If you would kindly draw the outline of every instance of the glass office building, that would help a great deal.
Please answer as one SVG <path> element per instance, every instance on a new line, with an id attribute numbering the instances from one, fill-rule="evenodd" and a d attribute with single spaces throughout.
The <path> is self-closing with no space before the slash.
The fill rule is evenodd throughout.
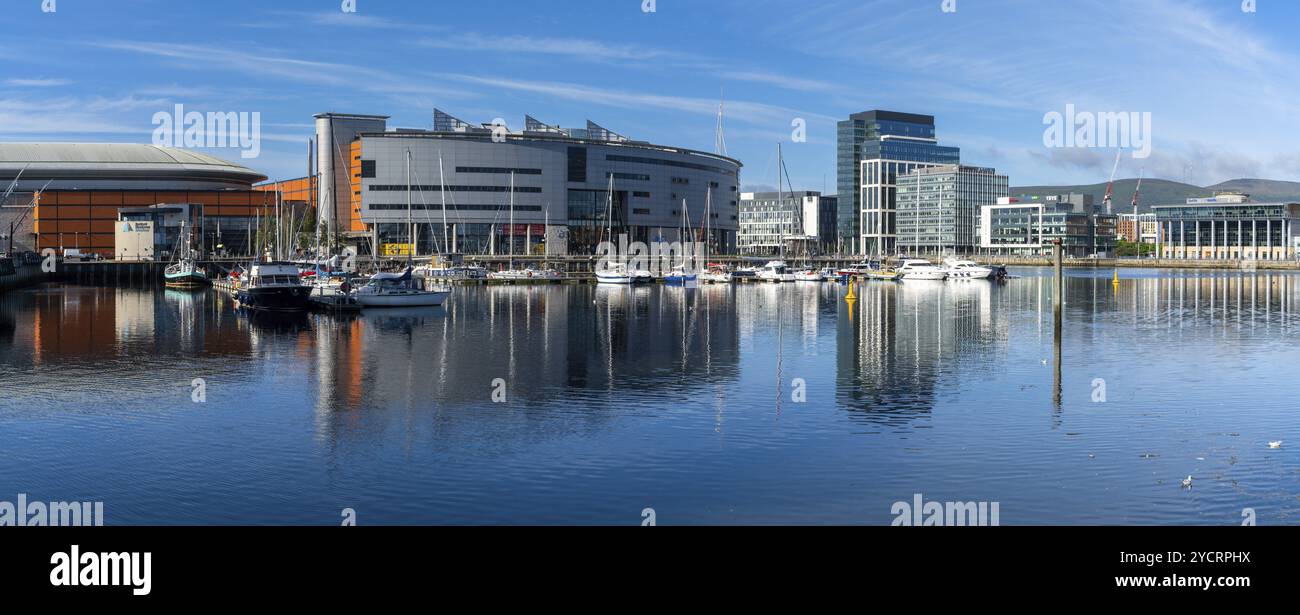
<path id="1" fill-rule="evenodd" d="M 960 163 L 960 148 L 938 145 L 933 116 L 876 110 L 851 115 L 848 120 L 839 122 L 837 132 L 837 181 L 839 196 L 838 232 L 842 238 L 846 251 L 864 255 L 887 255 L 897 251 L 896 192 L 899 177 L 919 168 Z"/>
<path id="2" fill-rule="evenodd" d="M 1189 199 L 1182 205 L 1161 205 L 1152 207 L 1159 227 L 1161 257 L 1175 259 L 1208 259 L 1283 260 L 1295 258 L 1300 240 L 1296 231 L 1296 222 L 1300 220 L 1300 204 L 1281 202 L 1253 202 L 1248 195 L 1224 193 L 1214 197 Z"/>
<path id="3" fill-rule="evenodd" d="M 797 254 L 827 254 L 832 252 L 836 243 L 834 217 L 836 213 L 836 197 L 824 196 L 815 191 L 741 193 L 739 209 L 739 229 L 737 237 L 737 250 L 744 255 L 778 255 L 785 249 Z"/>
<path id="4" fill-rule="evenodd" d="M 999 199 L 1008 196 L 1008 176 L 997 174 L 994 169 L 956 165 L 945 165 L 936 167 L 919 168 L 899 179 L 897 190 L 897 207 L 898 251 L 913 255 L 973 254 L 978 246 L 978 223 L 981 206 L 995 204 Z"/>
<path id="5" fill-rule="evenodd" d="M 1061 242 L 1065 256 L 1074 258 L 1113 257 L 1116 245 L 1116 215 L 1096 213 L 1091 195 L 1068 194 L 1026 198 L 999 198 L 996 204 L 982 206 L 979 221 L 979 255 L 1042 256 L 1051 255 L 1055 240 Z"/>

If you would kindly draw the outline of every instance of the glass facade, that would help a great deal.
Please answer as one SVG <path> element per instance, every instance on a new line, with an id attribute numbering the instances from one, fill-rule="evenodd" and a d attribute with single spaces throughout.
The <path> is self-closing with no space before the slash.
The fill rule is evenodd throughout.
<path id="1" fill-rule="evenodd" d="M 934 118 L 930 116 L 876 110 L 852 115 L 848 120 L 839 122 L 837 136 L 837 183 L 839 190 L 838 232 L 843 237 L 846 250 L 865 255 L 885 255 L 897 251 L 896 190 L 899 176 L 924 167 L 960 163 L 960 148 L 937 145 Z"/>
<path id="2" fill-rule="evenodd" d="M 900 178 L 897 190 L 897 250 L 913 255 L 964 254 L 974 253 L 978 245 L 978 223 L 981 206 L 995 203 L 1008 194 L 1008 176 L 998 175 L 994 169 L 953 165 L 939 167 L 919 168 Z"/>
<path id="3" fill-rule="evenodd" d="M 1300 217 L 1300 203 L 1255 203 L 1242 198 L 1241 202 L 1207 202 L 1153 207 L 1158 227 L 1159 253 L 1163 258 L 1182 259 L 1212 259 L 1281 260 L 1293 258 L 1297 255 L 1295 224 Z M 1210 201 L 1222 199 L 1204 199 Z"/>

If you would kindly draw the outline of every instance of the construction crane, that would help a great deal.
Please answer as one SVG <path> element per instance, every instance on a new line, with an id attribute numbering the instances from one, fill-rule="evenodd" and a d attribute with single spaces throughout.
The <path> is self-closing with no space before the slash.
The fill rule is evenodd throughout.
<path id="1" fill-rule="evenodd" d="M 1112 214 L 1113 192 L 1115 179 L 1122 151 L 1117 151 L 1115 161 L 1110 179 L 1104 199 L 1105 210 L 1108 215 Z"/>
<path id="2" fill-rule="evenodd" d="M 1143 167 L 1139 177 L 1132 200 L 1133 213 L 1135 218 L 1135 224 L 1138 213 L 1140 189 L 1144 176 L 1144 169 Z"/>

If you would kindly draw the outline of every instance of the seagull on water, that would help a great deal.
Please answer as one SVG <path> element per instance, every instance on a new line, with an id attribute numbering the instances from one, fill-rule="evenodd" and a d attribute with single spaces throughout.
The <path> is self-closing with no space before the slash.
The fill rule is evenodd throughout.
<path id="1" fill-rule="evenodd" d="M 1190 474 L 1187 478 L 1182 480 L 1181 483 L 1184 488 L 1190 489 L 1192 485 L 1192 477 Z"/>
<path id="2" fill-rule="evenodd" d="M 1273 441 L 1268 443 L 1268 447 L 1271 449 L 1279 449 L 1282 445 L 1284 441 Z"/>

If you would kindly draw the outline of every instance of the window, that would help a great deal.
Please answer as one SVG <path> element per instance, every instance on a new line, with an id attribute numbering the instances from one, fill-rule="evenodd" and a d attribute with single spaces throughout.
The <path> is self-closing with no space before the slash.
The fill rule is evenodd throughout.
<path id="1" fill-rule="evenodd" d="M 606 178 L 612 177 L 617 180 L 640 181 L 650 181 L 650 175 L 623 173 L 607 173 Z"/>
<path id="2" fill-rule="evenodd" d="M 633 211 L 634 214 L 643 215 L 648 215 L 651 213 L 649 208 L 634 208 Z"/>
<path id="3" fill-rule="evenodd" d="M 500 186 L 446 185 L 445 190 L 451 192 L 508 192 L 512 189 L 509 185 Z M 406 185 L 380 185 L 374 184 L 367 187 L 370 192 L 404 192 L 408 189 Z M 410 190 L 420 192 L 438 192 L 445 187 L 438 185 L 411 185 Z M 542 187 L 527 187 L 515 186 L 513 190 L 517 193 L 542 193 Z"/>
<path id="4" fill-rule="evenodd" d="M 567 173 L 569 182 L 587 182 L 587 149 L 584 147 L 568 147 Z"/>
<path id="5" fill-rule="evenodd" d="M 455 168 L 457 173 L 505 174 L 513 173 L 517 175 L 542 175 L 541 169 L 525 168 L 484 167 L 463 167 L 459 166 Z"/>
<path id="6" fill-rule="evenodd" d="M 676 177 L 672 177 L 671 180 L 673 184 L 684 185 L 691 183 L 688 178 Z"/>
<path id="7" fill-rule="evenodd" d="M 651 192 L 638 191 L 633 193 L 633 196 L 639 198 L 651 198 Z"/>
<path id="8" fill-rule="evenodd" d="M 376 178 L 376 161 L 372 160 L 361 160 L 361 178 Z"/>

